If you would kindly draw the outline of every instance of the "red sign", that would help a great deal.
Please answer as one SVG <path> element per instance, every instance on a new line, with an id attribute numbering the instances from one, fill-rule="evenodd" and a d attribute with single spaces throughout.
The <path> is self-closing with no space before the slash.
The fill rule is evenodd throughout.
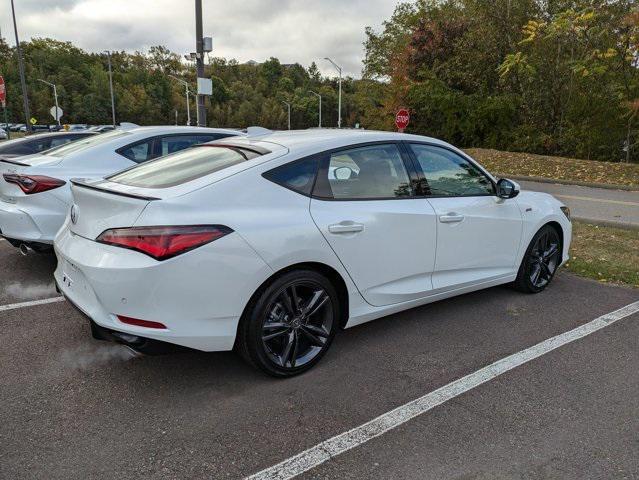
<path id="1" fill-rule="evenodd" d="M 0 102 L 4 108 L 6 100 L 6 91 L 5 84 L 4 80 L 2 76 L 0 76 Z"/>
<path id="2" fill-rule="evenodd" d="M 410 112 L 406 109 L 400 109 L 397 113 L 395 118 L 395 122 L 398 129 L 401 133 L 409 125 L 410 119 Z"/>

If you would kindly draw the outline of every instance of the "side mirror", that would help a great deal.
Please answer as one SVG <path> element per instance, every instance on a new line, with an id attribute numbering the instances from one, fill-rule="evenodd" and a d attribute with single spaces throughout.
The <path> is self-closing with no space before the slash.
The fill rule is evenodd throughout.
<path id="1" fill-rule="evenodd" d="M 516 197 L 520 192 L 520 186 L 515 182 L 508 179 L 500 179 L 497 184 L 497 197 L 504 199 L 510 199 Z"/>

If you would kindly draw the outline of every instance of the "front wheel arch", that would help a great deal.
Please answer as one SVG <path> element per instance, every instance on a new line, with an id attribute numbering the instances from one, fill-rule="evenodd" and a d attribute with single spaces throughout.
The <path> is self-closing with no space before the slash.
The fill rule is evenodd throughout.
<path id="1" fill-rule="evenodd" d="M 551 221 L 544 224 L 537 229 L 530 240 L 522 258 L 517 272 L 517 276 L 512 285 L 515 289 L 524 293 L 538 293 L 544 290 L 554 277 L 563 260 L 564 238 L 564 233 L 560 224 L 554 221 Z M 559 244 L 559 257 L 556 266 L 551 275 L 548 281 L 545 285 L 539 287 L 532 285 L 526 277 L 526 263 L 536 243 L 538 238 L 543 231 L 548 229 L 554 231 L 557 236 Z"/>

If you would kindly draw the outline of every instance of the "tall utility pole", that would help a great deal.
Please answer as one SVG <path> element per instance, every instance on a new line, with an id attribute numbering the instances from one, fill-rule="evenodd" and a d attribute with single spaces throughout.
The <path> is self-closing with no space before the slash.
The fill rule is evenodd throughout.
<path id="1" fill-rule="evenodd" d="M 196 30 L 196 46 L 197 78 L 204 78 L 204 55 L 203 34 L 202 11 L 202 0 L 195 0 Z M 198 93 L 197 98 L 197 125 L 201 127 L 206 127 L 206 117 L 205 96 Z"/>
<path id="2" fill-rule="evenodd" d="M 168 74 L 169 77 L 173 79 L 182 84 L 185 88 L 186 102 L 187 122 L 187 126 L 191 126 L 190 107 L 189 94 L 190 96 L 190 90 L 188 82 L 172 75 Z"/>
<path id="3" fill-rule="evenodd" d="M 18 57 L 18 61 L 21 84 L 23 98 L 23 102 L 25 118 L 25 122 L 27 133 L 32 131 L 30 120 L 31 115 L 30 114 L 29 103 L 27 93 L 24 64 L 22 54 L 18 33 L 15 13 L 14 0 L 11 0 L 11 4 L 14 28 L 16 44 L 16 49 Z"/>
<path id="4" fill-rule="evenodd" d="M 291 130 L 291 104 L 285 101 L 283 101 L 281 102 L 287 106 L 288 114 L 288 123 L 287 121 L 288 126 L 288 130 Z"/>
<path id="5" fill-rule="evenodd" d="M 60 119 L 59 112 L 60 110 L 58 102 L 57 90 L 56 85 L 50 82 L 46 81 L 42 79 L 38 79 L 36 80 L 47 85 L 53 88 L 54 98 L 56 113 L 56 122 L 59 127 L 60 125 Z"/>
<path id="6" fill-rule="evenodd" d="M 116 118 L 115 111 L 114 94 L 113 85 L 112 72 L 111 55 L 110 51 L 106 50 L 108 65 L 109 82 L 110 90 L 111 103 L 112 115 L 112 122 L 114 129 L 116 126 Z"/>
<path id="7" fill-rule="evenodd" d="M 310 91 L 310 93 L 318 97 L 319 101 L 319 128 L 322 128 L 322 96 L 318 93 L 314 91 Z"/>
<path id="8" fill-rule="evenodd" d="M 329 61 L 335 68 L 338 71 L 339 75 L 339 84 L 338 107 L 338 128 L 341 128 L 341 115 L 342 93 L 342 68 L 335 63 L 334 61 L 327 57 L 325 57 L 325 60 Z"/>

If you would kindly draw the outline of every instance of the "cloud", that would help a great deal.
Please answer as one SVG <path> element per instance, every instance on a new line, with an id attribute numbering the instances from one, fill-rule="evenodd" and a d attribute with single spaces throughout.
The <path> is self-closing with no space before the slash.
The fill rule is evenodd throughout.
<path id="1" fill-rule="evenodd" d="M 329 56 L 341 64 L 347 74 L 358 76 L 362 67 L 364 32 L 366 26 L 377 28 L 392 14 L 397 0 L 244 0 L 240 2 L 203 0 L 204 34 L 214 38 L 214 55 L 244 62 L 250 60 L 262 61 L 272 56 L 279 58 L 284 63 L 298 62 L 306 66 L 315 60 L 326 75 L 332 72 L 330 65 L 320 59 Z M 36 37 L 50 37 L 71 42 L 90 51 L 113 50 L 142 51 L 153 45 L 164 45 L 179 53 L 194 52 L 194 2 L 190 0 L 49 0 L 18 0 L 16 8 L 21 39 Z M 4 36 L 13 44 L 12 28 L 9 1 L 0 3 L 0 24 Z"/>

